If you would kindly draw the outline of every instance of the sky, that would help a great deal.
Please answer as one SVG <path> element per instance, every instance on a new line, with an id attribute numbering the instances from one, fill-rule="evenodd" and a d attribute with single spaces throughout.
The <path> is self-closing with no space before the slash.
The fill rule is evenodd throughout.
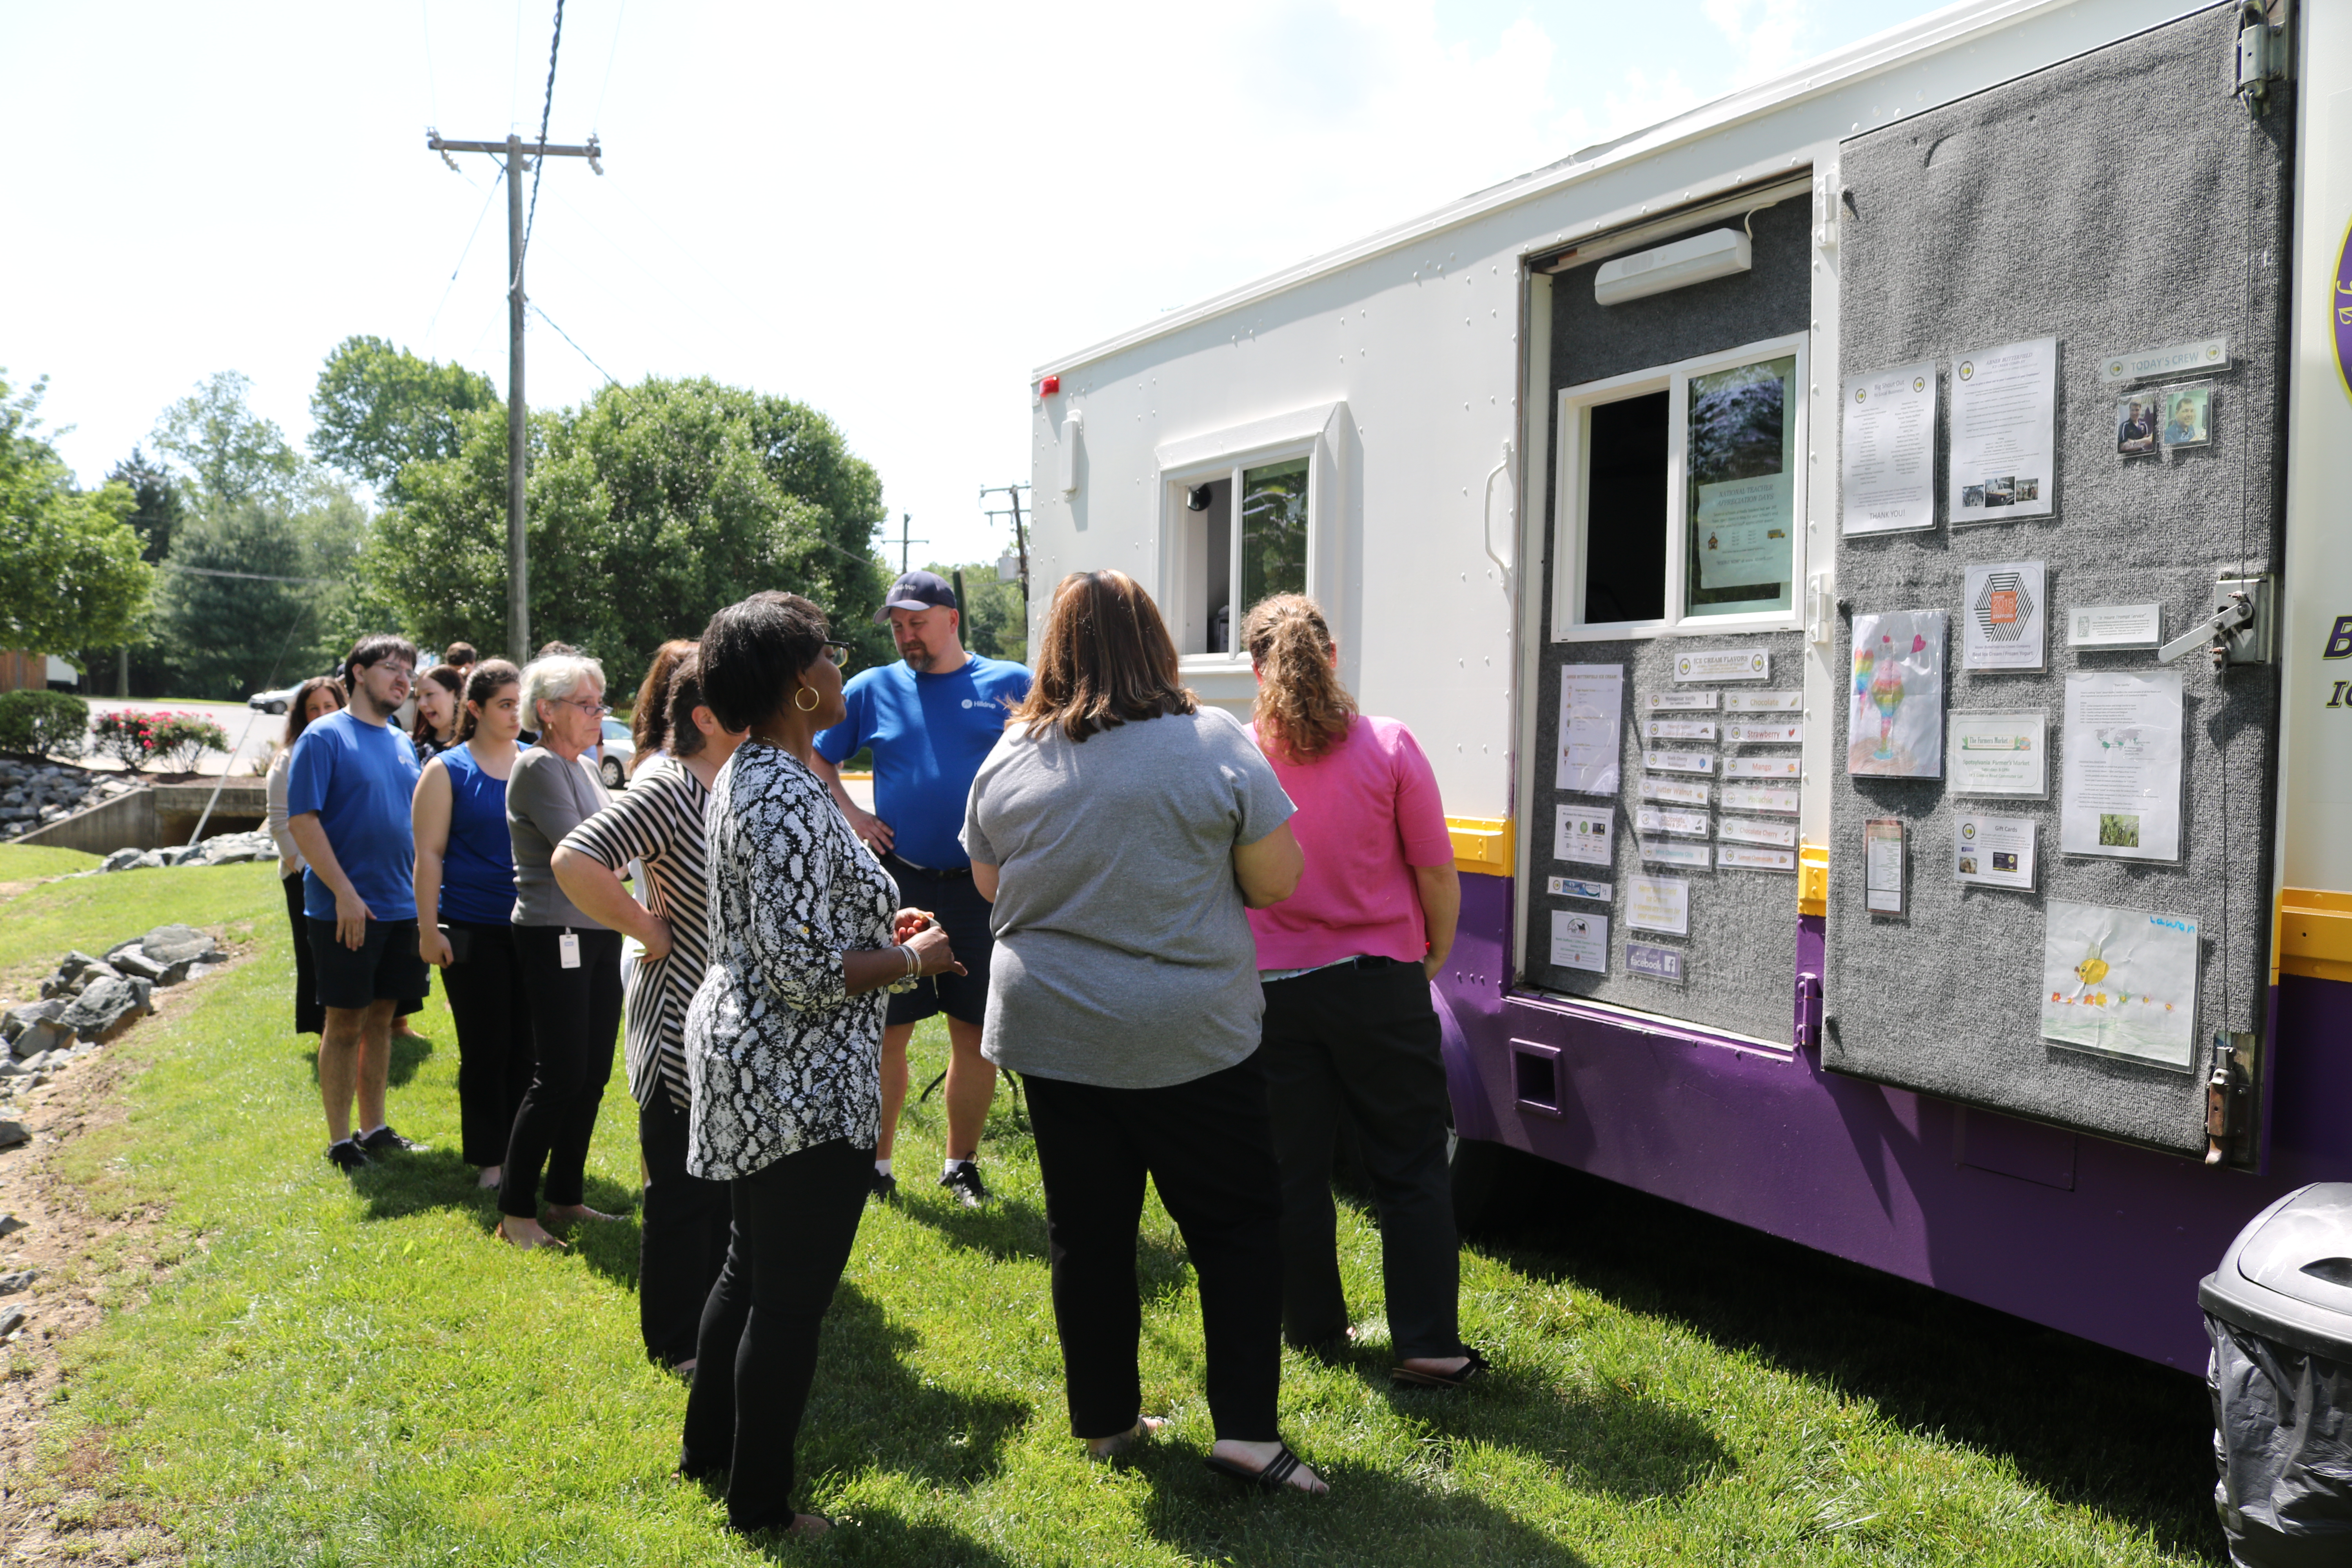
<path id="1" fill-rule="evenodd" d="M 1010 548 L 1009 530 L 982 517 L 979 489 L 1028 479 L 1028 383 L 1034 365 L 1936 9 L 1921 0 L 1194 0 L 1171 5 L 705 4 L 693 0 L 568 0 L 556 66 L 549 139 L 603 142 L 603 176 L 574 158 L 546 161 L 529 251 L 528 395 L 535 407 L 575 403 L 611 378 L 702 375 L 795 398 L 829 415 L 884 480 L 891 560 L 908 513 L 916 560 L 987 560 Z M 0 124 L 10 150 L 7 244 L 0 247 L 0 376 L 17 387 L 47 375 L 47 425 L 85 483 L 145 441 L 163 408 L 220 370 L 251 377 L 253 406 L 303 443 L 318 368 L 339 341 L 362 332 L 507 380 L 504 200 L 489 157 L 462 154 L 454 172 L 424 145 L 427 125 L 454 139 L 536 136 L 546 96 L 554 0 L 390 0 L 373 6 L 244 3 L 61 5 L 0 0 Z"/>

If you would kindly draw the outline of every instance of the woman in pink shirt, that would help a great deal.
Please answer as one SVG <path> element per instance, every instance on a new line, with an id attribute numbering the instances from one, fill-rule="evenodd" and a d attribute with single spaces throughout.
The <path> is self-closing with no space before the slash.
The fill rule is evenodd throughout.
<path id="1" fill-rule="evenodd" d="M 1330 1180 L 1337 1119 L 1343 1103 L 1353 1117 L 1381 1220 L 1386 1303 L 1398 1384 L 1456 1388 L 1488 1366 L 1457 1334 L 1457 1251 L 1447 1163 L 1447 1092 L 1430 984 L 1454 942 L 1461 893 L 1434 773 L 1408 728 L 1394 720 L 1360 714 L 1336 675 L 1337 649 L 1320 609 L 1303 595 L 1277 595 L 1250 610 L 1243 632 L 1259 684 L 1252 732 L 1297 809 L 1290 823 L 1305 853 L 1306 873 L 1290 900 L 1250 913 L 1265 1002 L 1262 1049 L 1282 1180 L 1285 1335 L 1306 1348 L 1344 1343 L 1350 1320 L 1339 1270 Z"/>

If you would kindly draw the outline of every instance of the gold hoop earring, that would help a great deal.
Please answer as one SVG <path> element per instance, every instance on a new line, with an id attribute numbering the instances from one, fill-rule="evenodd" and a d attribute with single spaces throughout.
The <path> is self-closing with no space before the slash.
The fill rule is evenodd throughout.
<path id="1" fill-rule="evenodd" d="M 797 710 L 803 712 L 814 712 L 821 703 L 813 689 L 803 686 L 795 693 L 794 705 Z M 803 698 L 811 699 L 803 703 Z"/>

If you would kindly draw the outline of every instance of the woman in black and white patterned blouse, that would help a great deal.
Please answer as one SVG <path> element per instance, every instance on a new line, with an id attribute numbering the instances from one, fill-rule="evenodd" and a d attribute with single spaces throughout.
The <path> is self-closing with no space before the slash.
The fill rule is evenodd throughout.
<path id="1" fill-rule="evenodd" d="M 679 1474 L 696 1479 L 727 1471 L 730 1524 L 738 1531 L 820 1534 L 829 1521 L 793 1508 L 793 1447 L 814 1367 L 820 1323 L 848 1258 L 867 1194 L 879 1116 L 879 1050 L 887 988 L 925 973 L 961 973 L 943 930 L 924 911 L 897 908 L 897 885 L 851 830 L 811 764 L 814 734 L 845 717 L 840 669 L 847 648 L 829 640 L 824 614 L 800 596 L 770 591 L 719 612 L 703 633 L 699 653 L 704 700 L 722 727 L 751 732 L 715 783 L 707 814 L 710 954 L 709 968 L 688 1010 L 684 1036 L 691 1094 L 688 1171 L 731 1184 L 732 1226 L 727 1261 L 704 1310 L 687 1415 Z"/>

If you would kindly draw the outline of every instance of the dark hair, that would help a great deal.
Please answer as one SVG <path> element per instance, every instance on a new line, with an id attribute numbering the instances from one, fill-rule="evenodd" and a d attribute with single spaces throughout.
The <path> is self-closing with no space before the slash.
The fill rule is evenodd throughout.
<path id="1" fill-rule="evenodd" d="M 474 646 L 467 642 L 457 641 L 450 644 L 444 656 L 445 662 L 450 666 L 467 667 L 478 662 L 479 657 Z"/>
<path id="2" fill-rule="evenodd" d="M 672 667 L 667 691 L 667 743 L 673 758 L 683 759 L 698 754 L 707 745 L 707 738 L 692 718 L 695 707 L 707 705 L 701 684 L 699 656 L 693 644 L 687 644 L 688 652 Z"/>
<path id="3" fill-rule="evenodd" d="M 705 703 L 728 731 L 744 731 L 772 717 L 792 700 L 803 671 L 823 654 L 829 627 L 824 613 L 805 597 L 766 590 L 716 613 L 699 638 L 699 675 Z"/>
<path id="4" fill-rule="evenodd" d="M 450 664 L 440 664 L 428 668 L 418 678 L 420 686 L 424 680 L 431 680 L 451 693 L 461 710 L 466 682 L 463 673 Z M 420 702 L 412 731 L 412 738 L 419 743 L 438 744 L 438 737 L 435 735 Z M 453 717 L 453 731 L 458 720 Z"/>
<path id="5" fill-rule="evenodd" d="M 308 709 L 310 697 L 321 689 L 332 692 L 339 710 L 348 705 L 342 683 L 337 677 L 321 676 L 307 679 L 296 689 L 289 707 L 284 745 L 289 751 L 309 723 Z"/>
<path id="6" fill-rule="evenodd" d="M 357 672 L 388 658 L 404 658 L 413 668 L 417 661 L 417 650 L 413 643 L 396 634 L 378 633 L 362 637 L 353 647 L 344 664 L 342 677 L 348 690 Z"/>
<path id="7" fill-rule="evenodd" d="M 1155 602 L 1125 573 L 1108 569 L 1069 574 L 1057 585 L 1040 641 L 1032 690 L 1008 721 L 1025 724 L 1033 739 L 1057 726 L 1075 742 L 1125 722 L 1198 710 L 1198 697 L 1181 683 L 1177 652 Z"/>
<path id="8" fill-rule="evenodd" d="M 679 665 L 697 646 L 688 639 L 673 639 L 663 643 L 656 651 L 635 696 L 630 720 L 636 766 L 647 763 L 670 738 L 671 726 L 668 688 Z"/>
<path id="9" fill-rule="evenodd" d="M 1272 595 L 1251 608 L 1244 622 L 1243 641 L 1258 676 L 1259 689 L 1254 709 L 1261 747 L 1269 756 L 1280 753 L 1298 761 L 1311 761 L 1331 750 L 1347 737 L 1358 708 L 1330 665 L 1334 644 L 1325 617 L 1314 600 L 1298 593 Z"/>
<path id="10" fill-rule="evenodd" d="M 567 642 L 557 640 L 542 645 L 534 658 L 542 659 L 556 657 L 583 657 L 583 650 Z"/>
<path id="11" fill-rule="evenodd" d="M 487 706 L 500 687 L 520 684 L 520 671 L 508 660 L 494 658 L 474 664 L 467 673 L 455 738 L 460 743 L 470 741 L 478 727 L 476 706 Z"/>

